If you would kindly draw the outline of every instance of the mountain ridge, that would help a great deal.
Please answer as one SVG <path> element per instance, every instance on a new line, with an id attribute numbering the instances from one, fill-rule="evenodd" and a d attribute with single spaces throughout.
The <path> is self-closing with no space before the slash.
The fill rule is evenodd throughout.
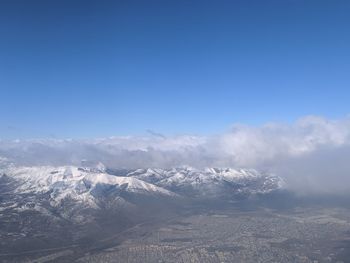
<path id="1" fill-rule="evenodd" d="M 20 167 L 10 164 L 0 170 L 0 175 L 3 180 L 5 175 L 8 180 L 12 181 L 13 189 L 9 191 L 16 195 L 32 195 L 34 200 L 36 195 L 47 195 L 50 206 L 55 207 L 62 206 L 66 199 L 97 210 L 102 199 L 109 198 L 113 203 L 117 199 L 123 200 L 125 195 L 135 195 L 155 198 L 161 200 L 165 198 L 171 199 L 182 198 L 233 198 L 238 195 L 266 194 L 284 188 L 284 182 L 280 177 L 260 172 L 252 169 L 214 168 L 197 169 L 190 167 L 185 167 L 165 169 L 155 168 L 126 170 L 121 174 L 113 173 L 113 170 L 109 170 L 99 163 L 97 167 L 57 166 L 46 166 Z M 31 205 L 24 205 L 25 208 L 30 209 Z"/>

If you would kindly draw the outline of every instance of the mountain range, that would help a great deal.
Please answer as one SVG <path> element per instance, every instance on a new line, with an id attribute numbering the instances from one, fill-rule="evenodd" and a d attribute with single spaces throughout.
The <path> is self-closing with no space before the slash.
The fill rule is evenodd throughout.
<path id="1" fill-rule="evenodd" d="M 153 168 L 143 169 L 108 169 L 101 163 L 88 167 L 62 166 L 58 167 L 48 166 L 42 166 L 26 167 L 3 163 L 0 172 L 0 185 L 2 192 L 2 199 L 0 211 L 12 210 L 19 211 L 31 210 L 46 214 L 52 213 L 70 220 L 85 220 L 78 211 L 108 209 L 114 210 L 135 208 L 138 204 L 138 200 L 154 199 L 160 202 L 164 201 L 189 199 L 194 200 L 222 199 L 227 200 L 259 194 L 266 194 L 283 188 L 284 182 L 280 177 L 250 169 L 214 168 L 197 169 L 190 167 L 185 167 L 166 169 Z"/>

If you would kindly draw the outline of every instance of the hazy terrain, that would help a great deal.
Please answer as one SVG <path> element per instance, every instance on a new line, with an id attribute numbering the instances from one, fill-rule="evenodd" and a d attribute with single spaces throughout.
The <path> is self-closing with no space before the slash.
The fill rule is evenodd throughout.
<path id="1" fill-rule="evenodd" d="M 322 195 L 299 196 L 287 190 L 280 178 L 250 170 L 218 169 L 197 170 L 192 168 L 162 169 L 109 169 L 99 165 L 95 167 L 19 167 L 11 165 L 2 169 L 0 180 L 0 197 L 1 201 L 0 220 L 0 262 L 349 262 L 350 252 L 350 205 L 346 196 Z"/>

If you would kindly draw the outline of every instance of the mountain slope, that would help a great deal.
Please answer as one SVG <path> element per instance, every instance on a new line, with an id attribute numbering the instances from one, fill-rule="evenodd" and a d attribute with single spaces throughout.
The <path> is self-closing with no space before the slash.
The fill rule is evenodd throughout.
<path id="1" fill-rule="evenodd" d="M 265 194 L 283 187 L 284 183 L 280 177 L 259 172 L 252 169 L 240 169 L 238 170 L 230 168 L 208 168 L 200 170 L 189 167 L 183 167 L 185 168 L 162 169 L 139 169 L 126 174 L 129 176 L 152 183 L 158 186 L 189 196 L 195 196 L 220 197 L 224 195 L 251 194 Z"/>
<path id="2" fill-rule="evenodd" d="M 146 169 L 124 170 L 115 174 L 110 169 L 108 174 L 104 166 L 99 164 L 97 168 L 67 166 L 57 167 L 48 166 L 26 167 L 19 167 L 9 164 L 0 168 L 0 186 L 3 191 L 1 197 L 3 201 L 0 206 L 0 210 L 22 211 L 31 210 L 46 214 L 53 214 L 70 220 L 83 221 L 91 215 L 94 210 L 105 210 L 122 211 L 136 209 L 141 206 L 146 209 L 148 199 L 162 203 L 168 200 L 182 198 L 201 199 L 206 198 L 226 201 L 239 196 L 247 196 L 257 194 L 266 194 L 279 189 L 284 185 L 281 178 L 249 169 L 211 168 L 200 170 L 189 167 L 166 169 Z"/>

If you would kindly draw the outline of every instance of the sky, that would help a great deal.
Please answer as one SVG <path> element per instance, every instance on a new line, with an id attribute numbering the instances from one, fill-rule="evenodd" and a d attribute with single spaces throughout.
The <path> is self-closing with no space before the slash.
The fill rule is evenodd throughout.
<path id="1" fill-rule="evenodd" d="M 127 135 L 162 134 L 169 135 L 190 134 L 201 136 L 224 133 L 238 123 L 258 128 L 268 123 L 295 123 L 298 119 L 311 115 L 333 120 L 346 118 L 349 114 L 350 86 L 349 70 L 350 66 L 350 1 L 324 0 L 209 1 L 151 1 L 87 1 L 50 1 L 0 0 L 0 139 L 53 138 L 92 138 Z"/>

